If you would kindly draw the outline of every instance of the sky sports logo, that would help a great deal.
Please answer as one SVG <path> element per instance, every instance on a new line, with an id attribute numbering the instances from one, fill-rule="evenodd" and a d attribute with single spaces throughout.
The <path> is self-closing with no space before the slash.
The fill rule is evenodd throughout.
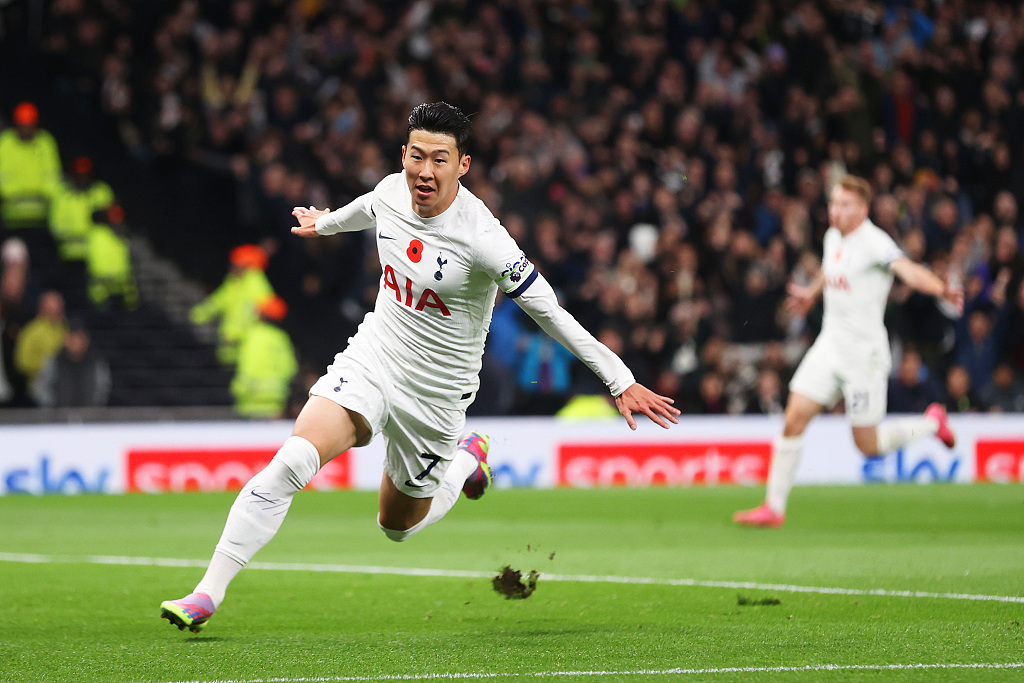
<path id="1" fill-rule="evenodd" d="M 277 451 L 277 447 L 235 448 L 131 449 L 127 455 L 127 487 L 129 491 L 147 493 L 237 491 L 272 460 Z M 345 452 L 323 467 L 306 488 L 321 490 L 348 489 L 352 487 L 352 473 L 350 452 Z"/>
<path id="2" fill-rule="evenodd" d="M 652 444 L 564 444 L 559 449 L 557 457 L 558 485 L 584 488 L 618 486 L 638 487 L 657 486 L 683 486 L 729 484 L 750 485 L 763 484 L 766 480 L 772 447 L 770 441 L 734 442 L 703 442 Z"/>

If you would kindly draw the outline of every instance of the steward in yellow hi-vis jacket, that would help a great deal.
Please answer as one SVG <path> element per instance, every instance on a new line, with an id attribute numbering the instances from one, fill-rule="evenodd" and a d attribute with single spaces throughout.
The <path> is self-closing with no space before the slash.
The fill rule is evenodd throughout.
<path id="1" fill-rule="evenodd" d="M 38 128 L 38 110 L 34 104 L 23 102 L 15 108 L 13 115 L 14 127 L 0 132 L 0 219 L 8 229 L 45 226 L 48 218 L 50 203 L 60 183 L 61 168 L 57 145 L 51 134 Z"/>
<path id="2" fill-rule="evenodd" d="M 273 296 L 258 304 L 259 318 L 244 335 L 239 345 L 236 372 L 230 386 L 235 402 L 236 411 L 245 417 L 277 418 L 284 414 L 290 393 L 290 384 L 298 370 L 294 348 L 288 334 L 277 325 L 287 314 L 287 304 L 278 296 Z"/>
<path id="3" fill-rule="evenodd" d="M 107 210 L 114 202 L 114 193 L 106 182 L 94 178 L 92 161 L 87 157 L 78 157 L 71 163 L 71 172 L 67 180 L 60 184 L 53 198 L 50 211 L 50 230 L 56 242 L 61 259 L 65 261 L 84 261 L 86 257 L 89 232 L 94 224 L 94 212 Z"/>
<path id="4" fill-rule="evenodd" d="M 233 365 L 238 359 L 238 346 L 245 333 L 258 319 L 257 307 L 260 302 L 274 295 L 273 289 L 264 273 L 268 260 L 267 251 L 256 245 L 249 244 L 236 247 L 230 254 L 231 268 L 223 283 L 206 298 L 191 310 L 190 319 L 197 324 L 203 324 L 219 318 L 219 329 L 218 359 L 225 365 Z"/>
<path id="5" fill-rule="evenodd" d="M 97 220 L 89 230 L 86 245 L 86 262 L 88 278 L 88 292 L 91 300 L 98 307 L 106 306 L 112 297 L 120 297 L 125 310 L 135 310 L 138 306 L 138 292 L 132 267 L 123 209 L 115 204 L 105 211 L 95 213 Z"/>

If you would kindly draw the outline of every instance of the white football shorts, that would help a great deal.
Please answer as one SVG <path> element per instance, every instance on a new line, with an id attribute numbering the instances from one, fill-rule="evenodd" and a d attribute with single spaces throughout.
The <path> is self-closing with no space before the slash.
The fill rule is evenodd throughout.
<path id="1" fill-rule="evenodd" d="M 417 399 L 402 389 L 401 383 L 370 353 L 350 341 L 348 348 L 335 356 L 334 361 L 312 387 L 308 393 L 326 398 L 362 416 L 370 427 L 372 437 L 356 446 L 364 446 L 378 434 L 384 434 L 386 453 L 384 470 L 399 491 L 416 498 L 431 498 L 441 484 L 465 427 L 465 409 L 443 407 Z"/>
<path id="2" fill-rule="evenodd" d="M 845 408 L 847 419 L 853 426 L 875 426 L 884 419 L 887 408 L 888 377 L 891 363 L 887 350 L 877 349 L 854 355 L 842 355 L 830 344 L 819 337 L 805 355 L 789 384 L 790 391 L 804 396 L 830 409 L 836 404 L 841 396 L 845 399 Z"/>

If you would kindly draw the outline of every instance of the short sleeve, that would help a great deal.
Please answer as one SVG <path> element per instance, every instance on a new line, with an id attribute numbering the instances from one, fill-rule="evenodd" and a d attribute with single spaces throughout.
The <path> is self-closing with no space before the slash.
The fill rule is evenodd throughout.
<path id="1" fill-rule="evenodd" d="M 512 298 L 516 298 L 525 292 L 537 278 L 539 272 L 503 226 L 495 218 L 491 217 L 479 234 L 479 238 L 476 245 L 476 254 L 480 266 L 505 294 Z"/>
<path id="2" fill-rule="evenodd" d="M 875 234 L 875 238 L 872 242 L 872 247 L 873 255 L 877 263 L 884 268 L 889 269 L 895 261 L 905 257 L 905 255 L 893 239 L 883 230 L 880 227 Z"/>

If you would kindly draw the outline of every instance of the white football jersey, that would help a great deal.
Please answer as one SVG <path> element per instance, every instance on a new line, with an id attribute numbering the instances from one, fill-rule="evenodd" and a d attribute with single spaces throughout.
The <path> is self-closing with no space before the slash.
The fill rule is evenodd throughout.
<path id="1" fill-rule="evenodd" d="M 349 344 L 375 354 L 405 390 L 431 403 L 467 405 L 478 388 L 483 351 L 498 287 L 532 314 L 542 318 L 542 325 L 601 376 L 615 392 L 623 390 L 633 381 L 631 373 L 616 356 L 580 327 L 574 319 L 558 307 L 553 292 L 510 235 L 481 201 L 460 184 L 454 203 L 438 217 L 422 218 L 414 212 L 405 175 L 400 172 L 385 177 L 374 190 L 344 207 L 317 219 L 316 228 L 319 234 L 375 228 L 382 274 L 374 312 L 368 314 Z M 518 299 L 531 288 L 528 296 Z"/>
<path id="2" fill-rule="evenodd" d="M 838 229 L 831 227 L 825 232 L 822 265 L 825 282 L 823 295 L 824 315 L 820 338 L 827 340 L 836 349 L 860 355 L 869 350 L 888 349 L 888 337 L 883 321 L 886 304 L 894 276 L 891 264 L 904 256 L 894 240 L 884 231 L 867 219 L 844 238 Z"/>

